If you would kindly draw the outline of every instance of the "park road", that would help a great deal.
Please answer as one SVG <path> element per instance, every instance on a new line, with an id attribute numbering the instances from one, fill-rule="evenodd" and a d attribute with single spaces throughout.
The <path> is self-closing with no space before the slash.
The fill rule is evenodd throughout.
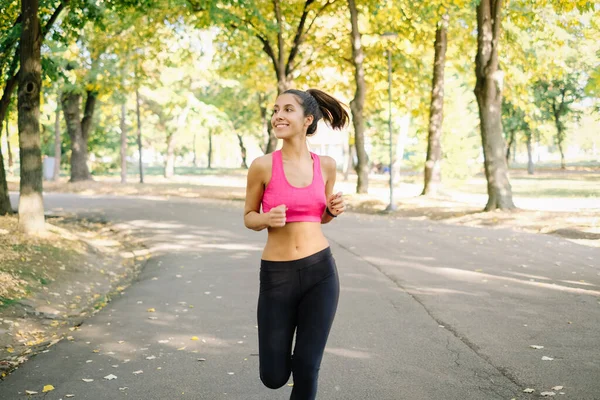
<path id="1" fill-rule="evenodd" d="M 540 398 L 542 392 L 554 392 L 559 399 L 600 400 L 600 249 L 580 246 L 556 237 L 515 232 L 508 230 L 455 226 L 446 224 L 348 213 L 324 227 L 337 263 L 341 286 L 340 302 L 320 372 L 319 400 L 500 400 Z M 25 390 L 41 391 L 44 385 L 52 384 L 56 390 L 33 398 L 106 400 L 119 399 L 153 400 L 194 399 L 276 400 L 289 398 L 290 385 L 275 391 L 263 387 L 258 377 L 256 314 L 259 263 L 266 232 L 251 232 L 244 227 L 241 204 L 200 200 L 45 194 L 46 211 L 103 219 L 131 230 L 134 235 L 143 239 L 153 254 L 136 282 L 73 333 L 74 340 L 64 340 L 32 359 L 0 383 L 0 400 L 26 399 Z M 527 387 L 535 390 L 532 395 L 523 392 Z"/>

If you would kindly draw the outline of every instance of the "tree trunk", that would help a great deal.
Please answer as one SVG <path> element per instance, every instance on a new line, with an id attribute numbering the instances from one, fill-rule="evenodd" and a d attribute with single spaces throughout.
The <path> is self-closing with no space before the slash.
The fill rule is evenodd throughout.
<path id="1" fill-rule="evenodd" d="M 120 121 L 121 141 L 120 152 L 121 174 L 121 183 L 127 183 L 127 142 L 126 119 L 126 105 L 124 101 L 121 105 L 121 116 Z"/>
<path id="2" fill-rule="evenodd" d="M 41 35 L 38 14 L 39 5 L 37 0 L 21 0 L 21 13 L 23 20 L 20 44 L 20 66 L 18 96 L 18 120 L 21 169 L 20 176 L 19 226 L 26 234 L 36 234 L 45 232 L 45 222 L 42 192 L 42 165 L 39 123 L 41 80 Z"/>
<path id="3" fill-rule="evenodd" d="M 197 146 L 197 135 L 195 131 L 194 130 L 193 141 L 193 164 L 195 168 L 198 168 Z"/>
<path id="4" fill-rule="evenodd" d="M 13 92 L 16 87 L 19 80 L 18 76 L 20 71 L 15 72 L 19 61 L 21 44 L 20 43 L 15 52 L 15 56 L 11 65 L 8 71 L 10 76 L 6 82 L 2 97 L 0 100 L 0 121 L 4 121 Z M 53 25 L 57 20 L 60 14 L 71 0 L 62 0 L 59 4 L 41 32 L 41 38 L 39 38 L 40 44 L 51 29 Z M 23 13 L 17 19 L 16 23 L 23 23 Z M 40 32 L 38 27 L 38 33 Z"/>
<path id="5" fill-rule="evenodd" d="M 87 136 L 84 136 L 84 127 L 83 120 L 80 121 L 80 107 L 81 95 L 73 93 L 64 93 L 62 96 L 62 105 L 68 133 L 71 140 L 71 175 L 70 182 L 77 182 L 91 179 L 91 177 L 87 163 L 88 159 Z M 87 118 L 85 126 L 89 134 L 90 120 L 91 118 Z M 86 103 L 86 111 L 89 112 L 87 104 L 90 100 L 88 96 Z"/>
<path id="6" fill-rule="evenodd" d="M 57 106 L 55 114 L 55 130 L 54 151 L 55 165 L 54 163 L 53 180 L 55 181 L 59 180 L 60 175 L 61 159 L 62 155 L 61 142 L 60 119 L 60 93 L 57 96 Z"/>
<path id="7" fill-rule="evenodd" d="M 566 164 L 564 151 L 563 146 L 563 141 L 561 140 L 559 140 L 558 144 L 559 150 L 561 157 L 561 169 L 564 170 L 566 169 Z"/>
<path id="8" fill-rule="evenodd" d="M 278 138 L 276 137 L 272 128 L 271 121 L 269 120 L 266 127 L 268 135 L 268 140 L 266 144 L 265 154 L 267 154 L 271 153 L 276 150 L 278 142 Z"/>
<path id="9" fill-rule="evenodd" d="M 168 179 L 174 177 L 174 162 L 175 154 L 174 156 L 175 146 L 175 132 L 170 132 L 167 137 L 167 155 L 165 165 L 164 177 Z"/>
<path id="10" fill-rule="evenodd" d="M 139 158 L 139 167 L 140 183 L 144 184 L 144 177 L 143 162 L 142 155 L 143 157 L 142 138 L 142 133 L 140 105 L 139 89 L 136 86 L 136 104 L 137 126 L 137 139 Z"/>
<path id="11" fill-rule="evenodd" d="M 527 139 L 526 143 L 528 156 L 528 174 L 533 176 L 534 172 L 534 167 L 532 149 L 532 137 L 531 132 L 528 132 L 526 137 Z"/>
<path id="12" fill-rule="evenodd" d="M 564 103 L 561 103 L 557 108 L 554 103 L 552 106 L 555 121 L 555 125 L 557 130 L 557 143 L 561 157 L 561 169 L 564 170 L 566 169 L 566 165 L 564 151 L 563 147 L 564 143 L 565 135 L 565 128 L 560 119 L 560 114 L 561 116 Z"/>
<path id="13" fill-rule="evenodd" d="M 242 160 L 241 167 L 247 169 L 248 169 L 247 160 L 247 153 L 245 145 L 244 145 L 242 136 L 238 133 L 236 133 L 239 142 L 241 153 Z"/>
<path id="14" fill-rule="evenodd" d="M 268 154 L 267 151 L 269 149 L 270 135 L 269 126 L 271 125 L 269 119 L 268 119 L 265 95 L 261 93 L 258 93 L 258 104 L 261 116 L 263 140 L 264 146 L 261 146 L 261 150 L 264 154 Z"/>
<path id="15" fill-rule="evenodd" d="M 260 149 L 266 154 L 268 154 L 272 152 L 276 149 L 278 140 L 274 134 L 271 123 L 271 121 L 268 115 L 267 108 L 265 104 L 266 100 L 264 94 L 259 94 L 258 99 L 262 122 L 263 124 L 264 148 Z"/>
<path id="16" fill-rule="evenodd" d="M 6 122 L 6 142 L 7 146 L 8 164 L 8 171 L 11 176 L 14 172 L 13 167 L 14 169 L 14 158 L 10 141 L 9 122 L 8 114 L 7 113 Z"/>
<path id="17" fill-rule="evenodd" d="M 12 212 L 12 207 L 11 205 L 8 191 L 6 175 L 2 151 L 1 140 L 0 141 L 0 216 L 2 216 Z M 8 118 L 6 121 L 7 129 L 8 127 Z M 7 144 L 8 142 L 8 129 L 7 131 Z M 0 139 L 1 137 L 1 126 L 0 128 Z"/>
<path id="18" fill-rule="evenodd" d="M 346 138 L 344 142 L 342 147 L 343 157 L 343 168 L 342 166 L 343 179 L 344 181 L 348 181 L 349 177 L 349 173 L 352 162 L 352 159 L 350 143 L 349 138 Z"/>
<path id="19" fill-rule="evenodd" d="M 409 112 L 400 119 L 400 124 L 397 135 L 395 154 L 395 159 L 392 165 L 393 167 L 393 182 L 396 183 L 400 182 L 401 170 L 402 164 L 404 157 L 405 148 L 408 138 L 410 127 L 411 120 L 410 116 L 410 112 Z"/>
<path id="20" fill-rule="evenodd" d="M 208 169 L 211 169 L 212 167 L 212 129 L 209 129 L 209 137 L 208 156 Z"/>
<path id="21" fill-rule="evenodd" d="M 485 212 L 497 209 L 511 209 L 515 208 L 512 197 L 512 190 L 509 180 L 505 152 L 506 145 L 503 137 L 501 116 L 503 73 L 499 68 L 498 55 L 498 50 L 500 35 L 502 0 L 481 0 L 477 8 L 478 38 L 478 46 L 475 69 L 477 82 L 474 91 L 478 102 L 484 159 L 485 172 L 487 181 L 488 201 L 485 207 Z"/>
<path id="22" fill-rule="evenodd" d="M 7 80 L 3 93 L 2 97 L 0 100 L 0 121 L 4 121 L 7 114 L 9 105 L 10 105 L 12 94 L 18 84 L 19 80 L 18 73 L 13 76 Z"/>
<path id="23" fill-rule="evenodd" d="M 447 32 L 449 16 L 445 14 L 438 26 L 436 31 L 434 65 L 432 84 L 430 112 L 428 135 L 428 144 L 424 175 L 424 187 L 421 195 L 435 195 L 438 191 L 441 184 L 441 173 L 442 151 L 441 145 L 443 114 L 444 92 L 444 79 L 445 61 L 447 46 Z"/>
<path id="24" fill-rule="evenodd" d="M 170 134 L 167 138 L 167 159 L 165 169 L 165 178 L 171 178 L 174 174 L 175 152 L 175 148 L 176 140 L 177 136 L 181 136 L 181 132 L 184 130 L 188 113 L 189 115 L 190 108 L 189 103 L 181 112 L 177 120 L 177 124 L 174 132 Z"/>
<path id="25" fill-rule="evenodd" d="M 356 5 L 355 0 L 348 0 L 351 17 L 352 31 L 351 35 L 352 45 L 352 58 L 355 70 L 355 75 L 356 89 L 354 98 L 350 103 L 353 120 L 355 139 L 355 144 L 358 161 L 356 166 L 357 180 L 356 193 L 368 193 L 368 157 L 365 148 L 365 143 L 364 134 L 365 126 L 363 112 L 367 88 L 366 87 L 364 64 L 364 55 L 361 42 L 361 35 L 358 28 L 358 11 Z"/>
<path id="26" fill-rule="evenodd" d="M 509 133 L 509 141 L 507 146 L 506 147 L 506 160 L 508 166 L 510 160 L 511 154 L 515 140 L 516 134 L 515 130 L 511 130 Z"/>

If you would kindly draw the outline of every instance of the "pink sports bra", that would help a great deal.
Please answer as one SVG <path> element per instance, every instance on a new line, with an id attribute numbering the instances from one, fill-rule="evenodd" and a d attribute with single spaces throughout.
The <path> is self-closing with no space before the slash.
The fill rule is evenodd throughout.
<path id="1" fill-rule="evenodd" d="M 265 189 L 262 200 L 262 209 L 264 213 L 268 212 L 272 208 L 280 205 L 285 204 L 287 208 L 286 215 L 286 223 L 295 222 L 321 222 L 321 218 L 326 207 L 325 185 L 321 170 L 319 156 L 311 152 L 311 156 L 313 161 L 313 178 L 312 183 L 308 186 L 299 188 L 291 185 L 286 179 L 283 166 L 281 151 L 279 150 L 272 153 L 272 173 L 271 178 Z"/>

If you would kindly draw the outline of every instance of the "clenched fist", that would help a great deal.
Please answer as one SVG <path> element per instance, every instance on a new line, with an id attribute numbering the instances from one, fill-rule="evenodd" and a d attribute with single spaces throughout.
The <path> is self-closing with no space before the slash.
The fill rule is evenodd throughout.
<path id="1" fill-rule="evenodd" d="M 328 197 L 327 206 L 330 212 L 336 217 L 341 214 L 345 211 L 345 205 L 342 192 L 339 192 Z"/>
<path id="2" fill-rule="evenodd" d="M 286 213 L 287 207 L 283 204 L 276 207 L 270 209 L 268 213 L 268 226 L 276 228 L 285 226 L 286 222 Z"/>

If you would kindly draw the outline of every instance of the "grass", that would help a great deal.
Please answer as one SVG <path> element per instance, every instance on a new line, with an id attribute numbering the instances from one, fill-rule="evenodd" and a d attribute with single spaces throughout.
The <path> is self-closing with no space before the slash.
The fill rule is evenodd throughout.
<path id="1" fill-rule="evenodd" d="M 567 198 L 591 198 L 598 197 L 600 193 L 600 172 L 560 174 L 549 172 L 540 172 L 534 176 L 518 174 L 511 174 L 510 181 L 512 187 L 513 195 L 522 197 L 533 198 L 554 198 L 558 197 Z M 448 184 L 453 189 L 468 193 L 479 194 L 487 194 L 487 182 L 484 177 L 477 177 L 464 181 L 455 181 Z"/>

